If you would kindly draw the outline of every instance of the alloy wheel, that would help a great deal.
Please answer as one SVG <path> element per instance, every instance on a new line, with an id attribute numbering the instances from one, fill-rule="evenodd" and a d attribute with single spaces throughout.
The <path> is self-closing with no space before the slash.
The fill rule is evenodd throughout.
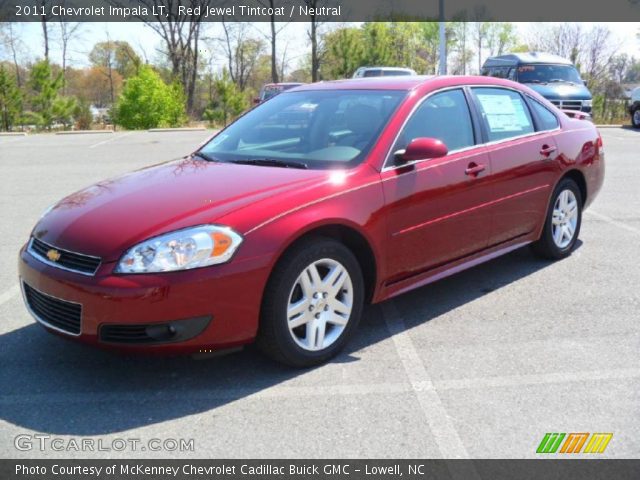
<path id="1" fill-rule="evenodd" d="M 298 277 L 291 290 L 287 307 L 287 321 L 289 332 L 298 346 L 308 351 L 316 351 L 325 349 L 334 343 L 343 333 L 350 319 L 353 306 L 354 291 L 351 278 L 346 268 L 339 262 L 333 259 L 325 258 L 314 262 L 307 266 Z"/>
<path id="2" fill-rule="evenodd" d="M 558 196 L 554 205 L 552 220 L 552 237 L 557 247 L 563 249 L 570 245 L 574 238 L 578 221 L 578 201 L 572 190 L 564 189 Z"/>

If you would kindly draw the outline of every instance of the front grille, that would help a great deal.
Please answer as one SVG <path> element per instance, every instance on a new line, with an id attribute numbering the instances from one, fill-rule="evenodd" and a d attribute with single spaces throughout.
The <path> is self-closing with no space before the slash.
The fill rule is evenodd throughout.
<path id="1" fill-rule="evenodd" d="M 28 306 L 38 321 L 57 330 L 74 335 L 79 335 L 81 331 L 81 325 L 82 307 L 80 304 L 62 300 L 43 293 L 24 283 L 23 284 L 25 299 Z"/>
<path id="2" fill-rule="evenodd" d="M 578 111 L 582 109 L 582 100 L 551 100 L 551 104 L 552 103 L 561 109 L 574 110 L 578 110 Z"/>
<path id="3" fill-rule="evenodd" d="M 56 267 L 88 275 L 93 275 L 97 270 L 101 262 L 101 258 L 63 250 L 50 245 L 35 238 L 32 238 L 29 247 L 29 252 L 43 262 Z M 59 259 L 55 260 L 50 259 L 46 254 L 54 249 L 59 255 Z"/>

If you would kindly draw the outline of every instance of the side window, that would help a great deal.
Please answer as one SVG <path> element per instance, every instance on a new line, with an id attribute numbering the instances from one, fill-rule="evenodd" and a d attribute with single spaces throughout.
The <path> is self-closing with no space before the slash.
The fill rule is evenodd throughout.
<path id="1" fill-rule="evenodd" d="M 527 106 L 521 95 L 515 91 L 498 88 L 475 88 L 472 89 L 477 100 L 481 111 L 482 116 L 487 128 L 489 141 L 494 141 L 506 139 L 534 132 L 534 128 L 532 118 Z"/>
<path id="2" fill-rule="evenodd" d="M 557 118 L 551 111 L 541 104 L 535 100 L 531 100 L 530 103 L 539 121 L 539 130 L 544 131 L 549 130 L 553 130 L 559 127 L 559 123 Z"/>
<path id="3" fill-rule="evenodd" d="M 435 94 L 427 98 L 416 110 L 408 121 L 399 136 L 393 151 L 405 148 L 415 138 L 429 137 L 438 139 L 447 145 L 449 152 L 475 145 L 471 117 L 464 93 L 459 88 Z"/>

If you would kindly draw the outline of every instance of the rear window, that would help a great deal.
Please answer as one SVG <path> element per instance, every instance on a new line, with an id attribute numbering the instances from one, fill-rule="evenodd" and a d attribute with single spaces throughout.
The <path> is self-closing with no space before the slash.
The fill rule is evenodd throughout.
<path id="1" fill-rule="evenodd" d="M 538 118 L 539 128 L 540 131 L 553 130 L 559 127 L 559 123 L 557 117 L 548 109 L 544 106 L 535 100 L 531 100 L 530 103 L 535 113 Z"/>
<path id="2" fill-rule="evenodd" d="M 383 72 L 383 76 L 407 76 L 411 75 L 411 72 L 403 70 L 386 70 L 384 71 Z"/>

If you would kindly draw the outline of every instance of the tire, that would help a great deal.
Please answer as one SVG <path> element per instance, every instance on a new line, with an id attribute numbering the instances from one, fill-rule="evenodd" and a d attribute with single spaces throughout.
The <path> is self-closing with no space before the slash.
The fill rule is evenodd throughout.
<path id="1" fill-rule="evenodd" d="M 631 117 L 631 121 L 634 128 L 640 129 L 640 107 L 636 107 L 632 112 Z"/>
<path id="2" fill-rule="evenodd" d="M 357 328 L 362 312 L 364 297 L 364 282 L 360 266 L 355 256 L 344 244 L 326 237 L 314 237 L 303 241 L 290 249 L 277 264 L 268 282 L 263 299 L 257 345 L 266 355 L 281 363 L 298 368 L 321 364 L 336 355 L 344 346 Z M 331 285 L 330 273 L 337 275 L 337 281 Z M 317 275 L 312 281 L 314 268 Z"/>
<path id="3" fill-rule="evenodd" d="M 569 178 L 565 178 L 557 185 L 551 198 L 542 234 L 539 240 L 532 244 L 533 252 L 542 258 L 554 260 L 561 259 L 570 255 L 575 246 L 580 232 L 583 202 L 581 191 L 575 181 Z"/>

